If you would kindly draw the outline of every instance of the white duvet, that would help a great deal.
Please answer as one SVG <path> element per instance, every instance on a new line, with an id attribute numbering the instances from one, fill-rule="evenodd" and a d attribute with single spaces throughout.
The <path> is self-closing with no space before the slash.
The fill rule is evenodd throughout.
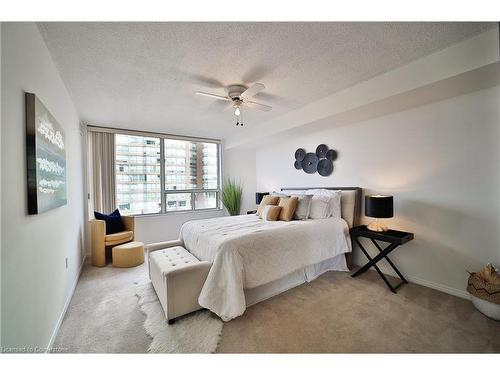
<path id="1" fill-rule="evenodd" d="M 270 222 L 260 219 L 254 214 L 228 217 L 189 221 L 182 226 L 180 236 L 187 250 L 201 260 L 206 260 L 213 263 L 199 298 L 200 305 L 212 311 L 226 321 L 242 315 L 246 308 L 244 288 L 254 288 L 278 279 L 306 266 L 320 262 L 351 250 L 351 246 L 347 223 L 342 219 L 334 218 L 288 222 L 280 221 Z"/>

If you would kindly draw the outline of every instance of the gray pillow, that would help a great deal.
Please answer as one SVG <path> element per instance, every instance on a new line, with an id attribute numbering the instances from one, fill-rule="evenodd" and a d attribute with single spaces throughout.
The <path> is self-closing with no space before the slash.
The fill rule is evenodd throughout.
<path id="1" fill-rule="evenodd" d="M 300 195 L 296 194 L 298 195 L 291 195 L 298 198 L 297 206 L 293 218 L 296 220 L 304 220 L 308 219 L 313 195 Z"/>

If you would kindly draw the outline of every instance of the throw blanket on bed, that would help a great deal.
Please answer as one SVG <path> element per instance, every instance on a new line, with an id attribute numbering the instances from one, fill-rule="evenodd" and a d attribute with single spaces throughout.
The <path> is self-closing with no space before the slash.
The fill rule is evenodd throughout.
<path id="1" fill-rule="evenodd" d="M 286 222 L 282 221 L 268 222 L 260 219 L 255 215 L 242 215 L 238 216 L 189 221 L 182 226 L 180 236 L 187 250 L 199 259 L 212 262 L 212 266 L 199 298 L 200 305 L 211 310 L 226 321 L 242 315 L 246 308 L 244 289 L 257 287 L 285 276 L 308 265 L 315 264 L 337 255 L 352 251 L 347 224 L 343 219 L 334 218 Z"/>

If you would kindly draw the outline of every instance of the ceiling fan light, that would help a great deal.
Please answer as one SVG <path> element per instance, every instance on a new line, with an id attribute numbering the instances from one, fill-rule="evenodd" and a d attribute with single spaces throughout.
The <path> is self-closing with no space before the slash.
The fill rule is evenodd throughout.
<path id="1" fill-rule="evenodd" d="M 239 107 L 236 107 L 234 113 L 236 116 L 240 116 L 241 113 Z"/>

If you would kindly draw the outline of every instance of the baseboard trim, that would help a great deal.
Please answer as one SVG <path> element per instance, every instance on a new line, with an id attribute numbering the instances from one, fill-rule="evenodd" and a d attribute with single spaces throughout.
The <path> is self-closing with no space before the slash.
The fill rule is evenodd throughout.
<path id="1" fill-rule="evenodd" d="M 441 284 L 436 283 L 415 277 L 406 277 L 408 281 L 413 283 L 434 289 L 463 299 L 470 300 L 470 296 L 468 292 L 464 290 L 455 289 Z"/>
<path id="2" fill-rule="evenodd" d="M 87 257 L 87 255 L 85 255 L 82 260 L 79 270 L 78 274 L 72 286 L 69 294 L 66 300 L 62 311 L 57 322 L 45 351 L 45 353 L 50 353 L 52 349 L 54 342 L 66 313 L 75 291 L 78 282 L 80 278 L 81 273 Z"/>
<path id="3" fill-rule="evenodd" d="M 407 280 L 411 283 L 417 284 L 423 286 L 436 290 L 458 297 L 463 299 L 470 300 L 470 295 L 466 290 L 462 290 L 454 288 L 444 285 L 416 277 L 404 275 Z M 397 277 L 396 273 L 384 267 L 380 267 L 383 273 L 392 276 Z"/>

